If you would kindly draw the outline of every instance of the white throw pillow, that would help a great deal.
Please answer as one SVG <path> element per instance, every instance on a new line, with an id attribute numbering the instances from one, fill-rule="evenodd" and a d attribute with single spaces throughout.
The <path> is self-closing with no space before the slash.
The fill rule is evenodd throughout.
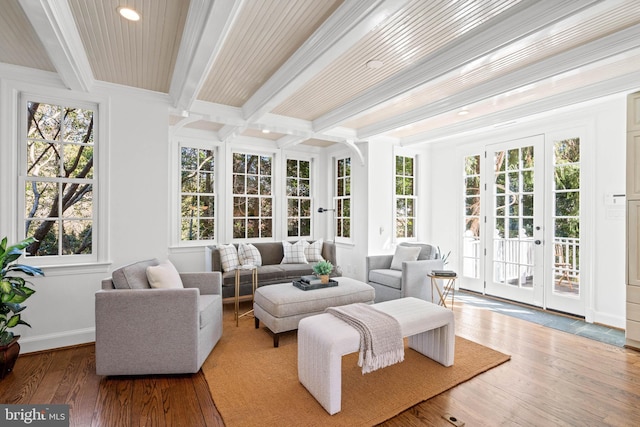
<path id="1" fill-rule="evenodd" d="M 221 261 L 223 271 L 225 272 L 234 270 L 240 265 L 238 255 L 236 248 L 232 243 L 228 245 L 220 245 L 219 249 Z"/>
<path id="2" fill-rule="evenodd" d="M 146 274 L 151 288 L 160 289 L 171 289 L 182 288 L 184 287 L 179 274 L 174 265 L 168 260 L 166 260 L 155 266 L 148 266 L 146 269 Z"/>
<path id="3" fill-rule="evenodd" d="M 406 261 L 416 261 L 422 248 L 418 247 L 396 246 L 396 250 L 391 263 L 390 269 L 398 270 L 402 270 L 402 263 Z"/>
<path id="4" fill-rule="evenodd" d="M 316 262 L 323 261 L 324 259 L 321 254 L 323 246 L 323 239 L 319 239 L 314 242 L 308 245 L 305 250 L 305 256 L 308 262 Z"/>
<path id="5" fill-rule="evenodd" d="M 262 260 L 261 255 L 257 248 L 253 244 L 248 244 L 240 243 L 238 250 L 238 255 L 240 264 L 244 266 L 247 265 L 252 265 L 258 267 L 262 265 Z"/>
<path id="6" fill-rule="evenodd" d="M 284 241 L 282 242 L 283 246 L 284 256 L 281 264 L 309 264 L 305 256 L 305 249 L 308 242 L 301 240 L 294 244 Z"/>

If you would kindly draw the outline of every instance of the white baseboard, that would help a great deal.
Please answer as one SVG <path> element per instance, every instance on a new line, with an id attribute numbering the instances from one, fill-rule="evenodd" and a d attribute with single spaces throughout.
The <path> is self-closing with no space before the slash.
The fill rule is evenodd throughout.
<path id="1" fill-rule="evenodd" d="M 601 324 L 603 325 L 621 329 L 626 329 L 626 318 L 619 316 L 615 316 L 608 314 L 596 312 L 593 312 L 593 323 Z"/>
<path id="2" fill-rule="evenodd" d="M 95 342 L 95 328 L 87 328 L 78 330 L 68 331 L 61 333 L 20 338 L 19 342 L 21 354 L 58 348 L 83 344 L 93 342 Z"/>

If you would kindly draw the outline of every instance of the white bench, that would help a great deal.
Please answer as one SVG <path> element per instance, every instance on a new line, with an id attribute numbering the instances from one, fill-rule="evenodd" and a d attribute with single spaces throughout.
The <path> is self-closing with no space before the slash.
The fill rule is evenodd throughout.
<path id="1" fill-rule="evenodd" d="M 359 351 L 360 336 L 356 329 L 327 312 L 300 320 L 298 327 L 298 372 L 299 380 L 329 414 L 333 415 L 341 410 L 341 368 L 342 356 Z M 453 311 L 420 299 L 409 297 L 377 303 L 371 306 L 396 318 L 400 324 L 403 337 L 409 337 L 409 347 L 445 366 L 450 366 L 454 363 L 455 323 Z"/>

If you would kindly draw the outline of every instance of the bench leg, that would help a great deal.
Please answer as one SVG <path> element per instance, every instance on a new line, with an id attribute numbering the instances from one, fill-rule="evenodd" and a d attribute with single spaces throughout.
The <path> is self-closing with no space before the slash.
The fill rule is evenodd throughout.
<path id="1" fill-rule="evenodd" d="M 455 328 L 451 322 L 439 328 L 434 329 L 418 334 L 409 337 L 409 347 L 447 367 L 453 365 L 454 360 L 455 340 Z"/>
<path id="2" fill-rule="evenodd" d="M 298 374 L 299 380 L 328 413 L 332 415 L 341 411 L 341 370 L 342 354 L 331 350 L 331 343 L 327 341 L 326 336 L 322 336 L 322 331 L 305 328 L 302 320 L 298 330 Z"/>

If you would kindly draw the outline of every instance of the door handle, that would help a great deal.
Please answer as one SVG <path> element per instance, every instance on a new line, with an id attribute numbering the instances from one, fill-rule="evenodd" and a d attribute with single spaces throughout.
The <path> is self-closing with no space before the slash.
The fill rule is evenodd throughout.
<path id="1" fill-rule="evenodd" d="M 540 240 L 536 240 L 533 242 L 537 245 L 539 245 L 543 242 Z"/>

